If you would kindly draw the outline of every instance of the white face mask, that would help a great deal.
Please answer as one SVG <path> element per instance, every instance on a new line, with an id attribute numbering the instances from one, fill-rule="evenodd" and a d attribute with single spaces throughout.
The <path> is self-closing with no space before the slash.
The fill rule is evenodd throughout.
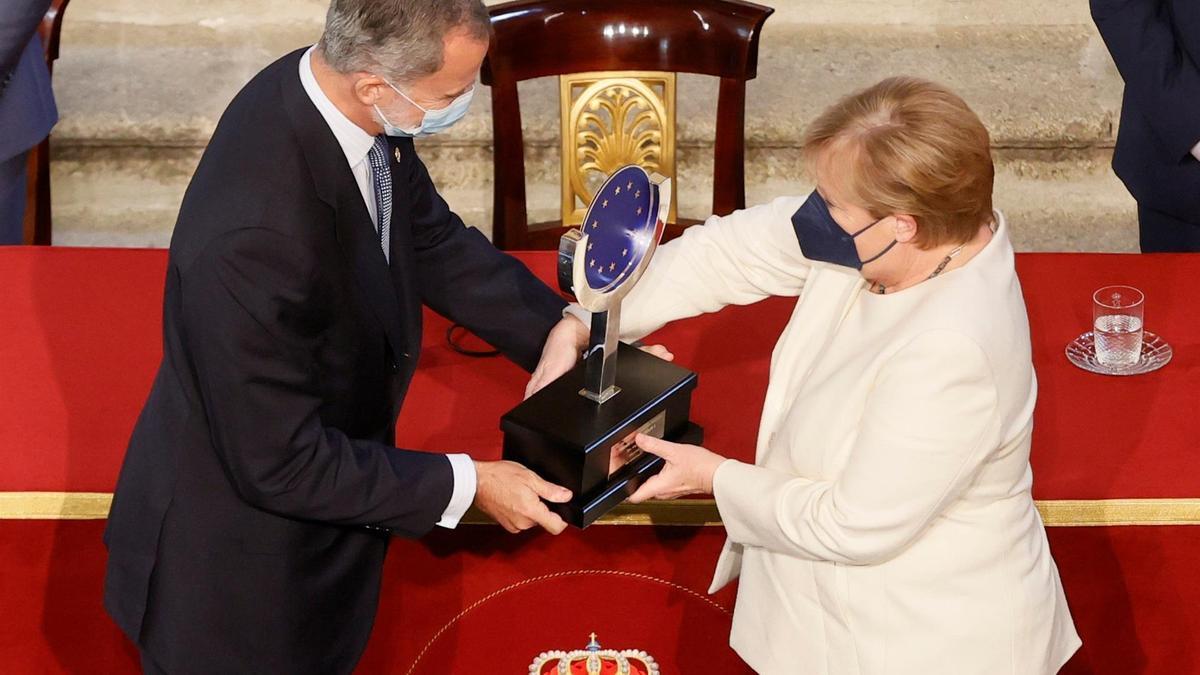
<path id="1" fill-rule="evenodd" d="M 420 105 L 385 78 L 381 78 L 402 97 L 424 113 L 421 121 L 415 128 L 407 129 L 391 124 L 378 106 L 373 106 L 383 125 L 385 134 L 396 137 L 421 137 L 433 135 L 451 127 L 465 116 L 471 103 L 475 89 L 474 86 L 459 96 L 444 108 L 436 110 L 428 110 Z"/>

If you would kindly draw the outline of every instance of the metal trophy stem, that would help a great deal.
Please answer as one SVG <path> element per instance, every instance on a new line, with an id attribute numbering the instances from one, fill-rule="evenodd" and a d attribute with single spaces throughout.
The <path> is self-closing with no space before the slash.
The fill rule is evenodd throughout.
<path id="1" fill-rule="evenodd" d="M 593 313 L 589 347 L 585 356 L 585 388 L 579 393 L 592 401 L 603 404 L 621 391 L 615 384 L 617 367 L 620 314 L 621 303 L 618 301 L 611 304 L 606 312 Z"/>

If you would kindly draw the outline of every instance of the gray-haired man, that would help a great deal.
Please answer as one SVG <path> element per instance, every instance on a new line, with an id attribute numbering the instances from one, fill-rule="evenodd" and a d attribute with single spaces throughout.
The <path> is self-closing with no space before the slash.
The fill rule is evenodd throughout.
<path id="1" fill-rule="evenodd" d="M 556 294 L 456 217 L 437 193 L 411 139 L 446 128 L 465 113 L 489 38 L 488 15 L 478 0 L 333 0 L 321 44 L 285 56 L 254 78 L 230 104 L 187 190 L 172 240 L 165 291 L 163 361 L 126 453 L 105 537 L 109 551 L 104 604 L 122 629 L 141 648 L 145 670 L 175 673 L 344 673 L 353 670 L 372 628 L 389 534 L 418 537 L 437 525 L 453 527 L 472 502 L 512 532 L 539 525 L 556 534 L 566 526 L 540 500 L 566 501 L 570 493 L 509 462 L 474 462 L 465 455 L 440 455 L 393 448 L 396 418 L 418 360 L 423 304 L 472 329 L 531 371 L 565 304 Z"/>

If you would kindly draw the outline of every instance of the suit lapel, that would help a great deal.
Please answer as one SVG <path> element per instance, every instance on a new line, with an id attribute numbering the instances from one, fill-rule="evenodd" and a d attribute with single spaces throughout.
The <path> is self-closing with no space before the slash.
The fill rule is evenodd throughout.
<path id="1" fill-rule="evenodd" d="M 416 262 L 412 236 L 411 216 L 412 212 L 411 195 L 408 178 L 413 149 L 411 140 L 389 139 L 389 166 L 392 172 L 393 204 L 391 226 L 391 278 L 399 296 L 402 312 L 408 311 L 402 317 L 414 347 L 420 344 L 422 324 L 420 295 L 414 275 Z"/>
<path id="2" fill-rule="evenodd" d="M 353 271 L 357 283 L 386 333 L 394 355 L 397 360 L 410 350 L 409 341 L 402 328 L 399 302 L 394 283 L 375 228 L 352 175 L 346 166 L 346 173 L 349 184 L 340 189 L 337 207 L 337 238 L 342 250 L 343 258 Z"/>
<path id="3" fill-rule="evenodd" d="M 773 448 L 780 446 L 772 440 L 780 432 L 798 392 L 817 362 L 826 350 L 866 283 L 861 276 L 840 270 L 825 269 L 815 266 L 810 271 L 802 294 L 772 357 L 768 387 L 759 429 L 756 453 L 756 465 L 769 466 Z"/>
<path id="4" fill-rule="evenodd" d="M 316 195 L 334 210 L 336 235 L 343 259 L 349 267 L 369 306 L 385 333 L 394 356 L 398 360 L 411 348 L 402 328 L 399 302 L 395 286 L 380 244 L 378 235 L 353 174 L 335 137 L 304 90 L 299 78 L 299 61 L 304 50 L 298 50 L 285 59 L 283 66 L 288 69 L 281 81 L 281 97 L 313 178 Z M 397 209 L 393 205 L 393 220 Z"/>

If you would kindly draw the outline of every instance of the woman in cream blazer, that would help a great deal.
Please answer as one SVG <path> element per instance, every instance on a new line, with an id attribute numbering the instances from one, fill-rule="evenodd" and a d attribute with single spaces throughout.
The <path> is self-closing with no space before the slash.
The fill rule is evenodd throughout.
<path id="1" fill-rule="evenodd" d="M 757 672 L 773 674 L 978 674 L 1031 675 L 1056 672 L 1080 645 L 1031 492 L 1030 443 L 1036 390 L 1027 318 L 1004 217 L 991 209 L 992 168 L 986 131 L 959 97 L 927 81 L 895 78 L 843 100 L 811 125 L 805 147 L 817 177 L 818 191 L 713 219 L 660 248 L 643 279 L 623 304 L 623 338 L 637 339 L 675 320 L 779 295 L 799 298 L 773 353 L 754 464 L 730 460 L 706 449 L 639 437 L 639 445 L 666 458 L 665 470 L 641 487 L 634 501 L 712 491 L 728 534 L 709 592 L 740 577 L 730 644 Z M 570 367 L 587 335 L 583 324 L 568 316 L 552 334 L 532 389 Z"/>

